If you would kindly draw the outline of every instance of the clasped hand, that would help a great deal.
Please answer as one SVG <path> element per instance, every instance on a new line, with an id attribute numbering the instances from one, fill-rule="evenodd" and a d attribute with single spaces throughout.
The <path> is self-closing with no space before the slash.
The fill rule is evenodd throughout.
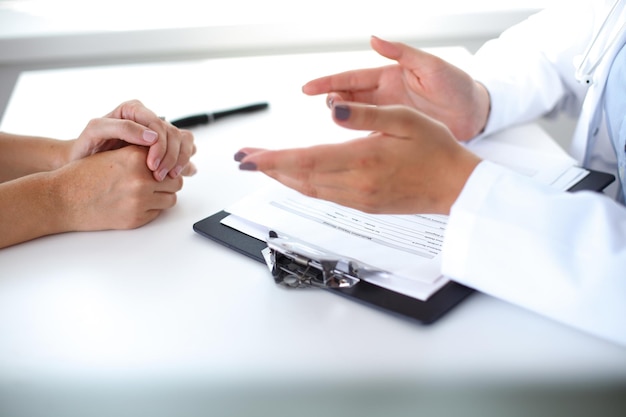
<path id="1" fill-rule="evenodd" d="M 196 170 L 190 159 L 196 150 L 193 135 L 188 131 L 178 129 L 160 118 L 140 102 L 133 100 L 122 104 L 104 117 L 91 120 L 79 137 L 72 144 L 69 151 L 69 163 L 61 169 L 59 175 L 67 177 L 67 181 L 62 181 L 71 192 L 66 193 L 64 201 L 66 211 L 73 214 L 65 217 L 70 224 L 63 225 L 62 229 L 76 230 L 126 229 L 140 226 L 154 219 L 162 210 L 172 207 L 176 202 L 176 194 L 183 186 L 182 176 L 193 175 Z"/>
<path id="2" fill-rule="evenodd" d="M 102 118 L 92 119 L 73 145 L 68 156 L 70 162 L 103 151 L 116 149 L 131 144 L 149 147 L 146 163 L 147 167 L 152 171 L 156 180 L 161 181 L 168 175 L 173 178 L 181 174 L 186 175 L 192 175 L 195 171 L 195 167 L 189 160 L 196 150 L 191 132 L 178 129 L 169 123 L 163 120 L 137 100 L 133 100 L 124 103 Z"/>

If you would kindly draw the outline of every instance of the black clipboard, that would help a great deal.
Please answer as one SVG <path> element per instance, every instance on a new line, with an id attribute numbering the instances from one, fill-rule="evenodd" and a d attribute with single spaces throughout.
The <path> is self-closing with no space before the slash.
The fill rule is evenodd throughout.
<path id="1" fill-rule="evenodd" d="M 330 291 L 377 309 L 427 325 L 433 323 L 475 291 L 473 289 L 452 281 L 449 282 L 425 301 L 419 300 L 376 285 L 362 280 L 354 286 L 347 288 L 325 288 L 326 291 Z M 231 214 L 225 211 L 221 211 L 193 224 L 193 230 L 201 235 L 259 262 L 265 264 L 264 258 L 261 251 L 267 247 L 266 243 L 221 223 L 221 220 Z M 568 190 L 572 192 L 586 190 L 601 191 L 616 179 L 613 175 L 596 171 L 591 171 L 583 179 Z M 268 276 L 268 284 L 273 281 Z"/>
<path id="2" fill-rule="evenodd" d="M 589 170 L 589 174 L 587 175 L 577 183 L 570 187 L 567 191 L 571 192 L 584 191 L 595 191 L 599 192 L 603 191 L 606 187 L 615 181 L 615 176 L 611 174 L 599 171 Z"/>

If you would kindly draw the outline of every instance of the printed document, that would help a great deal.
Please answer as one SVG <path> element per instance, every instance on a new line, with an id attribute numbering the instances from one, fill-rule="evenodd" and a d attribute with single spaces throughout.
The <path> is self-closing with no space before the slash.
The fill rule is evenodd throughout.
<path id="1" fill-rule="evenodd" d="M 275 231 L 278 235 L 296 239 L 341 258 L 349 258 L 369 267 L 388 272 L 380 276 L 368 278 L 369 282 L 424 301 L 449 281 L 441 273 L 441 251 L 448 216 L 429 214 L 399 215 L 371 215 L 327 201 L 310 198 L 277 183 L 251 195 L 226 209 L 231 215 L 222 220 L 223 224 L 261 240 L 266 240 L 270 230 Z M 543 153 L 497 140 L 479 140 L 466 145 L 483 158 L 500 164 L 543 183 L 565 190 L 585 176 L 589 172 L 576 166 L 575 161 L 565 154 Z"/>

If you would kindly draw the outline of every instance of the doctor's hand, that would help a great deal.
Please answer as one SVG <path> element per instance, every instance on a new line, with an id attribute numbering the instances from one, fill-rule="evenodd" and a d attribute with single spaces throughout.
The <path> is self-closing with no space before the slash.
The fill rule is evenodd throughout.
<path id="1" fill-rule="evenodd" d="M 468 74 L 438 57 L 400 43 L 394 43 L 371 37 L 371 46 L 382 56 L 397 61 L 397 64 L 376 68 L 354 70 L 312 80 L 303 86 L 303 92 L 309 95 L 328 94 L 327 102 L 340 101 L 350 101 L 378 105 L 400 104 L 412 107 L 445 124 L 458 140 L 469 140 L 482 131 L 486 125 L 490 106 L 489 94 L 482 84 L 475 82 Z"/>
<path id="2" fill-rule="evenodd" d="M 77 140 L 73 141 L 69 152 L 68 161 L 74 161 L 99 152 L 120 148 L 129 144 L 141 145 L 149 148 L 145 163 L 152 172 L 155 179 L 162 182 L 167 176 L 175 178 L 181 175 L 193 175 L 196 171 L 195 166 L 189 160 L 196 150 L 192 133 L 188 131 L 179 129 L 163 120 L 137 100 L 133 100 L 123 103 L 104 117 L 92 119 L 88 124 Z"/>
<path id="3" fill-rule="evenodd" d="M 305 148 L 272 151 L 253 148 L 242 148 L 235 156 L 242 170 L 260 171 L 288 186 L 306 195 L 331 201 L 370 213 L 433 213 L 448 214 L 452 206 L 480 159 L 460 145 L 445 125 L 411 108 L 404 106 L 385 106 L 377 107 L 354 103 L 335 103 L 333 114 L 335 122 L 343 127 L 374 132 L 364 137 L 338 144 L 321 145 Z"/>

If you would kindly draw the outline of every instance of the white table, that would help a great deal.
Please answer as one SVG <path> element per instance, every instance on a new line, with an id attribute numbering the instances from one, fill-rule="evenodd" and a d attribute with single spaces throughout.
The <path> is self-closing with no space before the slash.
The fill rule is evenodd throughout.
<path id="1" fill-rule="evenodd" d="M 266 267 L 193 233 L 191 224 L 221 209 L 271 180 L 259 174 L 239 171 L 232 155 L 242 146 L 281 147 L 355 138 L 359 133 L 340 129 L 333 124 L 322 97 L 305 97 L 299 87 L 310 78 L 345 69 L 386 63 L 370 52 L 262 57 L 23 73 L 0 126 L 5 131 L 70 138 L 77 136 L 90 118 L 106 113 L 125 99 L 139 98 L 152 109 L 170 118 L 267 99 L 271 106 L 267 112 L 243 116 L 196 129 L 198 175 L 187 180 L 175 207 L 152 223 L 138 230 L 62 234 L 0 250 L 0 415 L 344 415 L 343 411 L 389 415 L 405 409 L 426 413 L 448 407 L 464 415 L 537 415 L 541 410 L 556 416 L 568 406 L 573 413 L 594 410 L 595 415 L 607 415 L 623 406 L 626 383 L 626 349 L 595 338 L 493 298 L 476 293 L 431 327 L 423 327 L 320 290 L 288 291 L 275 286 Z M 449 48 L 440 52 L 462 64 L 464 52 Z M 535 126 L 527 126 L 530 136 L 541 136 Z"/>

